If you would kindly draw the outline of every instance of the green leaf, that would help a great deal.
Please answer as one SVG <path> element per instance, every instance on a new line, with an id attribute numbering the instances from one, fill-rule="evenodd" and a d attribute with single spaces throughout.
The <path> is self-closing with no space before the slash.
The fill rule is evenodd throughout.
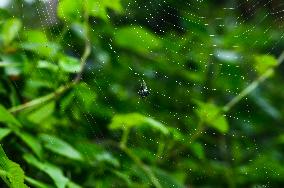
<path id="1" fill-rule="evenodd" d="M 97 154 L 96 155 L 96 161 L 100 163 L 105 162 L 111 164 L 116 167 L 119 167 L 119 161 L 115 158 L 108 152 L 102 152 Z"/>
<path id="2" fill-rule="evenodd" d="M 205 158 L 205 154 L 203 146 L 199 143 L 193 142 L 195 143 L 190 143 L 190 144 L 189 146 L 194 155 L 200 159 L 204 159 Z"/>
<path id="3" fill-rule="evenodd" d="M 280 144 L 284 144 L 284 134 L 279 135 L 276 139 L 276 142 Z"/>
<path id="4" fill-rule="evenodd" d="M 222 133 L 227 133 L 229 128 L 227 120 L 225 117 L 220 115 L 221 116 L 218 116 L 215 120 L 211 122 L 211 126 L 217 130 Z"/>
<path id="5" fill-rule="evenodd" d="M 258 74 L 261 75 L 269 69 L 275 67 L 278 63 L 276 58 L 275 60 L 275 57 L 268 55 L 259 55 L 261 56 L 256 56 L 255 59 L 255 68 Z"/>
<path id="6" fill-rule="evenodd" d="M 171 127 L 169 127 L 168 130 L 169 130 L 171 135 L 173 139 L 182 143 L 184 142 L 186 138 L 185 137 L 178 129 Z"/>
<path id="7" fill-rule="evenodd" d="M 37 188 L 52 188 L 52 186 L 46 184 L 34 179 L 30 177 L 27 177 L 26 175 L 25 179 L 28 183 L 28 184 L 32 185 Z"/>
<path id="8" fill-rule="evenodd" d="M 51 116 L 54 111 L 55 107 L 55 102 L 51 102 L 49 103 L 48 103 L 37 109 L 28 115 L 28 119 L 32 122 L 36 124 L 38 124 L 45 120 L 46 119 L 50 116 Z"/>
<path id="9" fill-rule="evenodd" d="M 39 60 L 37 66 L 37 67 L 41 69 L 45 69 L 50 70 L 54 72 L 58 70 L 58 66 L 55 64 L 48 61 L 43 60 Z"/>
<path id="10" fill-rule="evenodd" d="M 7 20 L 10 16 L 10 15 L 7 9 L 0 8 L 0 24 L 1 24 Z"/>
<path id="11" fill-rule="evenodd" d="M 96 100 L 97 95 L 96 94 L 87 84 L 80 83 L 82 84 L 79 84 L 74 88 L 76 93 L 76 95 L 78 99 L 84 108 L 85 109 L 89 111 L 93 108 L 94 108 Z"/>
<path id="12" fill-rule="evenodd" d="M 79 152 L 72 146 L 68 143 L 54 136 L 49 135 L 45 134 L 41 134 L 40 137 L 43 142 L 44 142 L 44 146 L 48 149 L 53 152 L 69 158 L 75 160 L 83 161 L 83 158 L 80 152 Z"/>
<path id="13" fill-rule="evenodd" d="M 161 47 L 161 43 L 160 39 L 155 36 L 155 35 L 143 28 L 139 26 L 133 27 L 135 26 L 130 26 L 119 29 L 116 33 L 115 36 L 115 42 L 121 47 L 136 51 L 136 52 L 145 53 L 150 53 L 152 50 L 157 49 Z"/>
<path id="14" fill-rule="evenodd" d="M 57 9 L 57 13 L 58 17 L 64 21 L 67 21 L 72 22 L 79 19 L 82 14 L 82 3 L 83 1 L 65 0 L 60 0 Z"/>
<path id="15" fill-rule="evenodd" d="M 25 41 L 21 43 L 20 46 L 22 49 L 34 52 L 34 53 L 44 57 L 47 57 L 53 59 L 57 54 L 60 48 L 59 44 L 58 43 L 50 42 L 47 37 L 45 33 L 39 30 L 28 30 L 30 31 L 25 31 L 24 36 Z"/>
<path id="16" fill-rule="evenodd" d="M 226 119 L 221 112 L 222 112 L 222 109 L 211 103 L 209 103 L 197 102 L 198 106 L 198 108 L 196 111 L 197 115 L 199 116 L 200 120 L 206 123 L 212 127 L 213 128 L 222 133 L 226 133 L 227 132 L 229 128 L 228 123 Z"/>
<path id="17" fill-rule="evenodd" d="M 33 43 L 47 43 L 48 41 L 48 39 L 46 35 L 43 31 L 39 30 L 27 30 L 29 31 L 25 31 L 24 34 L 25 41 Z"/>
<path id="18" fill-rule="evenodd" d="M 22 26 L 22 24 L 20 20 L 15 18 L 11 18 L 13 19 L 6 20 L 4 23 L 2 30 L 2 35 L 3 41 L 5 46 L 12 42 L 17 35 L 20 30 Z"/>
<path id="19" fill-rule="evenodd" d="M 258 90 L 259 89 L 255 89 L 254 92 L 250 93 L 250 98 L 254 101 L 257 106 L 267 114 L 275 119 L 280 119 L 281 117 L 281 112 L 275 106 L 271 104 L 270 100 L 269 100 L 261 94 L 263 93 Z"/>
<path id="20" fill-rule="evenodd" d="M 33 136 L 28 134 L 29 133 L 17 132 L 16 133 L 23 141 L 24 142 L 28 145 L 35 154 L 40 158 L 42 157 L 42 146 L 38 139 L 37 138 Z"/>
<path id="21" fill-rule="evenodd" d="M 107 20 L 108 19 L 107 10 L 108 8 L 113 10 L 117 12 L 121 12 L 122 10 L 121 3 L 120 5 L 120 0 L 102 0 L 104 1 L 98 0 L 87 0 L 86 2 L 86 6 L 85 6 L 87 10 L 89 15 L 102 18 L 103 20 Z"/>
<path id="22" fill-rule="evenodd" d="M 15 117 L 6 110 L 6 108 L 1 105 L 0 106 L 0 122 L 6 124 L 11 128 L 14 129 L 17 127 L 21 127 L 21 125 Z"/>
<path id="23" fill-rule="evenodd" d="M 71 181 L 70 180 L 67 184 L 67 188 L 81 188 L 81 186 Z"/>
<path id="24" fill-rule="evenodd" d="M 11 133 L 11 129 L 7 128 L 0 128 L 0 141 L 5 137 L 9 135 Z"/>
<path id="25" fill-rule="evenodd" d="M 26 60 L 26 58 L 23 54 L 19 53 L 17 53 L 13 54 L 1 55 L 0 56 L 4 63 L 5 67 L 5 74 L 9 75 L 13 75 L 16 76 L 21 74 L 22 73 L 23 65 Z"/>
<path id="26" fill-rule="evenodd" d="M 170 174 L 167 172 L 161 169 L 157 168 L 152 168 L 153 172 L 157 175 L 156 176 L 158 179 L 163 188 L 184 188 L 184 187 L 181 182 L 180 182 Z"/>
<path id="27" fill-rule="evenodd" d="M 239 58 L 239 54 L 234 51 L 222 50 L 217 50 L 215 53 L 216 58 L 217 58 L 221 61 L 229 63 L 236 63 L 238 62 L 240 57 Z"/>
<path id="28" fill-rule="evenodd" d="M 20 45 L 24 50 L 28 50 L 33 52 L 39 55 L 44 57 L 55 58 L 56 55 L 60 48 L 58 44 L 56 43 L 48 42 L 44 43 L 34 42 L 24 42 Z"/>
<path id="29" fill-rule="evenodd" d="M 80 142 L 80 143 L 76 145 L 79 151 L 81 151 L 82 155 L 84 155 L 85 160 L 92 165 L 96 165 L 97 166 L 107 164 L 109 164 L 115 167 L 120 167 L 119 160 L 108 151 L 106 150 L 102 147 L 101 146 L 94 143 L 88 142 Z"/>
<path id="30" fill-rule="evenodd" d="M 72 31 L 72 33 L 73 33 L 79 38 L 83 40 L 81 41 L 85 41 L 87 34 L 86 27 L 87 26 L 83 24 L 85 23 L 77 22 L 73 22 L 70 27 Z"/>
<path id="31" fill-rule="evenodd" d="M 117 170 L 112 170 L 113 173 L 118 177 L 124 181 L 125 181 L 128 187 L 131 187 L 132 183 L 132 181 L 128 174 L 126 174 Z"/>
<path id="32" fill-rule="evenodd" d="M 104 7 L 109 8 L 115 11 L 120 12 L 122 11 L 121 0 L 105 0 L 100 2 L 103 2 L 104 6 Z"/>
<path id="33" fill-rule="evenodd" d="M 81 68 L 80 61 L 77 59 L 73 57 L 67 56 L 62 57 L 59 61 L 59 65 L 62 70 L 69 73 L 77 73 L 79 72 Z"/>
<path id="34" fill-rule="evenodd" d="M 144 126 L 152 128 L 153 130 L 157 130 L 166 135 L 169 134 L 169 131 L 165 125 L 149 117 L 144 116 L 138 113 L 131 113 L 127 114 L 115 115 L 112 119 L 112 121 L 110 125 L 110 129 L 114 129 L 112 130 L 119 129 L 130 129 L 137 126 L 137 127 Z"/>
<path id="35" fill-rule="evenodd" d="M 28 187 L 24 184 L 24 172 L 18 164 L 10 160 L 6 155 L 1 145 L 0 146 L 0 175 L 4 182 L 11 188 L 24 188 Z"/>
<path id="36" fill-rule="evenodd" d="M 70 180 L 66 177 L 64 175 L 60 168 L 52 164 L 45 162 L 41 162 L 34 157 L 34 156 L 30 154 L 26 154 L 25 153 L 24 158 L 27 162 L 28 163 L 33 166 L 44 172 L 50 176 L 50 177 L 54 182 L 57 187 L 58 188 L 65 188 L 67 184 Z"/>

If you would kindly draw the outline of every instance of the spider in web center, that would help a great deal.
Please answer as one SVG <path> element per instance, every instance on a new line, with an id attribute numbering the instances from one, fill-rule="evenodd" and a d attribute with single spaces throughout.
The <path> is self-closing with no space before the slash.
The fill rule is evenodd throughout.
<path id="1" fill-rule="evenodd" d="M 140 96 L 140 97 L 144 98 L 148 96 L 150 93 L 147 86 L 145 81 L 142 79 L 142 82 L 139 90 L 138 93 Z"/>

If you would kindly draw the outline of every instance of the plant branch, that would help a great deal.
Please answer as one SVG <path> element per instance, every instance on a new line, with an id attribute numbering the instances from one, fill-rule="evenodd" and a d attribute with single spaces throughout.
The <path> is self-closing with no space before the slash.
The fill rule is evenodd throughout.
<path id="1" fill-rule="evenodd" d="M 120 143 L 120 147 L 123 147 L 127 145 L 128 136 L 130 131 L 129 129 L 124 129 L 122 135 Z"/>
<path id="2" fill-rule="evenodd" d="M 165 142 L 164 135 L 161 134 L 160 141 L 159 140 L 156 156 L 156 161 L 157 163 L 160 159 L 161 160 L 163 152 L 164 152 L 166 144 L 165 146 Z"/>
<path id="3" fill-rule="evenodd" d="M 61 95 L 65 92 L 71 88 L 75 85 L 79 83 L 88 57 L 90 56 L 91 50 L 91 43 L 89 37 L 89 27 L 88 20 L 89 18 L 87 14 L 85 14 L 85 18 L 84 22 L 86 34 L 85 32 L 85 46 L 83 54 L 81 58 L 80 65 L 80 70 L 77 74 L 75 78 L 72 82 L 68 83 L 65 85 L 59 87 L 58 89 L 51 93 L 41 97 L 35 99 L 23 104 L 10 108 L 9 110 L 11 113 L 15 113 L 44 103 L 56 98 L 57 97 Z"/>
<path id="4" fill-rule="evenodd" d="M 156 188 L 162 188 L 162 187 L 156 177 L 152 170 L 146 165 L 142 162 L 140 158 L 135 155 L 127 146 L 128 135 L 129 135 L 130 130 L 128 129 L 124 129 L 123 132 L 120 142 L 119 147 L 122 151 L 127 154 L 127 156 L 133 160 L 135 164 L 145 172 L 153 184 Z"/>
<path id="5" fill-rule="evenodd" d="M 226 112 L 227 112 L 240 101 L 250 93 L 256 88 L 264 81 L 268 78 L 274 73 L 274 69 L 276 66 L 274 67 L 269 69 L 265 72 L 257 79 L 254 81 L 247 87 L 235 97 L 223 107 L 223 111 Z M 284 60 L 284 51 L 283 51 L 277 60 L 277 66 L 279 66 Z"/>
<path id="6" fill-rule="evenodd" d="M 224 106 L 223 105 L 222 111 L 220 111 L 217 115 L 216 113 L 216 117 L 221 114 L 229 111 L 238 103 L 245 97 L 249 94 L 255 89 L 264 81 L 270 77 L 274 72 L 274 69 L 280 65 L 284 60 L 284 50 L 280 55 L 277 60 L 277 65 L 274 67 L 269 69 L 265 72 L 258 78 L 254 81 L 248 86 L 243 90 L 236 96 Z M 202 120 L 198 123 L 197 129 L 189 141 L 191 143 L 197 139 L 202 133 L 205 130 L 206 126 L 204 126 Z"/>
<path id="7" fill-rule="evenodd" d="M 202 134 L 206 127 L 204 124 L 205 123 L 201 120 L 200 120 L 197 126 L 196 130 L 192 136 L 190 137 L 188 142 L 191 144 L 192 143 L 201 135 L 202 135 Z"/>
<path id="8" fill-rule="evenodd" d="M 91 44 L 89 34 L 89 23 L 88 25 L 89 18 L 89 14 L 88 16 L 87 11 L 85 11 L 84 19 L 85 21 L 84 20 L 85 37 L 85 48 L 83 54 L 81 58 L 80 65 L 80 70 L 76 76 L 74 80 L 75 83 L 79 82 L 81 78 L 87 59 L 89 56 L 91 52 Z"/>
<path id="9" fill-rule="evenodd" d="M 162 188 L 162 187 L 152 170 L 139 159 L 141 158 L 139 158 L 127 147 L 123 145 L 120 146 L 120 147 L 122 151 L 124 151 L 128 156 L 130 158 L 134 161 L 136 165 L 144 171 L 150 179 L 153 184 L 156 188 Z"/>
<path id="10" fill-rule="evenodd" d="M 17 113 L 18 112 L 26 109 L 32 107 L 36 106 L 40 104 L 42 104 L 51 100 L 61 95 L 62 94 L 74 85 L 76 84 L 73 82 L 70 83 L 66 85 L 62 86 L 61 86 L 56 90 L 53 92 L 44 96 L 37 98 L 26 103 L 16 106 L 13 107 L 9 109 L 9 112 L 13 113 Z"/>

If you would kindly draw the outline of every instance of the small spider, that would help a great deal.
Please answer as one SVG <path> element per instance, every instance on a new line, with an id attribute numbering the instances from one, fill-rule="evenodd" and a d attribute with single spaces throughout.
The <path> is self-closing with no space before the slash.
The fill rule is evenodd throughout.
<path id="1" fill-rule="evenodd" d="M 144 80 L 142 78 L 142 82 L 140 88 L 138 92 L 139 95 L 143 98 L 147 97 L 150 93 Z"/>

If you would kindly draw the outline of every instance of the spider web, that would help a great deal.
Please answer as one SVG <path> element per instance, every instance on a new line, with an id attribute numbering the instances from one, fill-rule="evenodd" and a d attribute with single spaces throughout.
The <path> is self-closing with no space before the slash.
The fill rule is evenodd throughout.
<path id="1" fill-rule="evenodd" d="M 197 130 L 195 110 L 198 108 L 194 100 L 218 103 L 217 106 L 223 106 L 259 77 L 257 71 L 253 64 L 254 58 L 260 54 L 279 56 L 283 47 L 283 26 L 284 4 L 279 1 L 259 1 L 255 0 L 247 1 L 222 1 L 222 3 L 215 1 L 155 1 L 121 0 L 123 11 L 119 14 L 114 11 L 108 11 L 106 21 L 95 16 L 89 18 L 93 43 L 91 47 L 92 52 L 85 65 L 79 87 L 74 88 L 75 92 L 64 94 L 62 98 L 67 98 L 71 104 L 60 112 L 60 116 L 70 118 L 68 112 L 83 117 L 79 120 L 73 117 L 76 123 L 70 127 L 75 137 L 80 137 L 84 131 L 82 126 L 87 126 L 86 138 L 101 142 L 119 138 L 120 134 L 114 134 L 109 132 L 107 127 L 112 116 L 129 113 L 136 112 L 155 119 L 180 132 L 190 135 Z M 61 20 L 56 16 L 58 2 L 54 0 L 35 1 L 31 0 L 22 1 L 18 3 L 2 0 L 0 6 L 5 7 L 16 17 L 24 21 L 23 30 L 27 32 L 31 30 L 40 30 L 48 38 L 47 47 L 53 49 L 53 42 L 60 43 L 63 53 L 80 60 L 82 56 L 84 45 L 77 41 L 83 31 L 78 23 L 68 24 L 68 20 Z M 262 147 L 258 138 L 252 138 L 259 135 L 248 135 L 261 123 L 254 119 L 256 106 L 264 109 L 273 120 L 281 118 L 278 111 L 266 100 L 264 95 L 268 95 L 270 84 L 266 83 L 254 91 L 250 97 L 245 97 L 240 107 L 236 106 L 230 112 L 225 115 L 229 122 L 232 130 L 227 133 L 220 133 L 214 129 L 210 129 L 201 133 L 211 138 L 220 137 L 219 144 L 213 144 L 203 140 L 199 142 L 208 153 L 207 157 L 216 161 L 223 160 L 234 161 L 235 158 L 223 159 L 222 151 L 227 149 L 230 142 L 237 138 L 250 141 L 253 145 L 247 144 L 245 150 L 262 155 L 258 148 Z M 38 58 L 38 55 L 24 51 L 25 55 L 38 62 L 48 60 L 51 64 L 58 66 L 58 59 L 54 56 Z M 123 28 L 133 31 L 137 31 L 137 35 L 125 43 L 119 42 L 119 37 L 124 37 Z M 141 83 L 143 79 L 151 93 L 147 98 L 141 98 L 137 93 Z M 14 84 L 19 95 L 30 100 L 37 94 L 23 93 L 23 86 L 15 80 Z M 41 68 L 35 67 L 32 74 L 38 74 L 47 79 L 55 80 L 61 75 L 55 74 L 46 78 L 47 74 Z M 130 44 L 135 42 L 136 38 L 150 45 L 140 51 Z M 207 173 L 203 170 L 200 175 L 189 183 L 196 182 L 200 184 Z M 52 91 L 63 83 L 45 85 L 47 91 Z M 144 32 L 155 38 L 157 45 L 143 39 L 153 39 L 144 36 Z M 168 158 L 168 165 L 173 168 L 180 162 Z M 84 87 L 91 96 L 85 99 L 80 87 Z M 25 74 L 26 85 L 31 84 L 35 81 Z M 85 101 L 90 101 L 86 110 L 82 106 Z M 69 81 L 73 79 L 74 73 L 67 78 L 61 80 Z M 104 145 L 105 150 L 112 151 L 112 146 Z M 18 40 L 24 45 L 25 41 L 18 35 Z M 142 136 L 150 141 L 155 139 L 147 136 Z M 109 25 L 102 29 L 99 27 L 105 24 Z M 70 137 L 62 132 L 62 137 Z M 134 148 L 137 143 L 130 143 Z M 253 163 L 254 157 L 248 161 Z M 189 176 L 193 170 L 189 169 Z M 166 66 L 173 67 L 167 70 Z M 28 9 L 35 11 L 22 11 Z M 254 173 L 258 174 L 258 168 Z M 265 183 L 269 185 L 269 179 Z M 60 101 L 57 106 L 61 107 Z M 226 137 L 231 141 L 226 141 Z"/>

